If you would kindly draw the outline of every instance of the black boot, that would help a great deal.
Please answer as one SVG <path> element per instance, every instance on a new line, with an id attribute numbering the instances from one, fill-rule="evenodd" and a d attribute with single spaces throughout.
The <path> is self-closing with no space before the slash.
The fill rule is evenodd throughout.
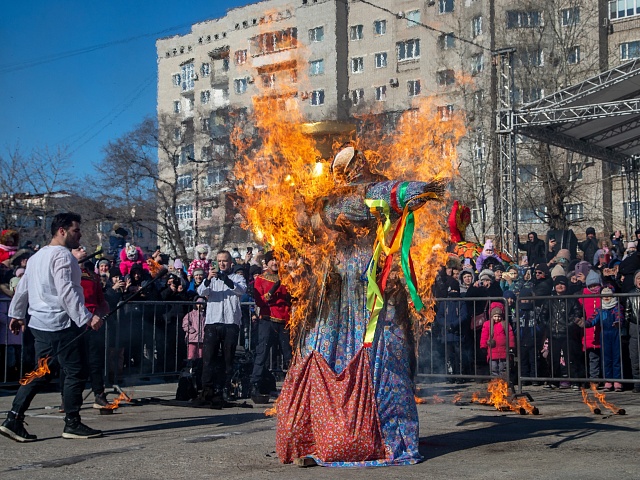
<path id="1" fill-rule="evenodd" d="M 0 434 L 1 434 L 15 441 L 23 443 L 35 441 L 38 437 L 35 435 L 29 434 L 24 427 L 24 416 L 19 416 L 12 412 L 9 412 L 6 419 L 0 427 Z"/>
<path id="2" fill-rule="evenodd" d="M 63 438 L 72 439 L 85 439 L 102 437 L 102 431 L 91 428 L 82 423 L 79 415 L 68 416 L 65 417 L 65 425 L 62 436 Z"/>

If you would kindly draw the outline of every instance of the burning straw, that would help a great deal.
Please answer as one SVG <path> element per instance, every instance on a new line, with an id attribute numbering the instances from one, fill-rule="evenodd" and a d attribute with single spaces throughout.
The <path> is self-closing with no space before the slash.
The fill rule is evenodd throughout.
<path id="1" fill-rule="evenodd" d="M 526 398 L 522 397 L 516 398 L 509 398 L 508 391 L 508 383 L 502 379 L 494 379 L 487 385 L 488 396 L 484 397 L 480 397 L 480 392 L 474 392 L 471 401 L 477 403 L 488 405 L 493 405 L 498 411 L 515 411 L 523 415 L 527 414 L 539 415 L 539 410 L 528 402 Z"/>
<path id="2" fill-rule="evenodd" d="M 597 391 L 597 386 L 595 383 L 591 383 L 590 388 L 593 394 L 596 398 L 599 403 L 605 408 L 617 415 L 626 415 L 626 409 L 619 408 L 614 405 L 606 400 L 606 394 Z M 586 396 L 583 392 L 583 398 Z M 598 412 L 591 410 L 597 414 Z"/>

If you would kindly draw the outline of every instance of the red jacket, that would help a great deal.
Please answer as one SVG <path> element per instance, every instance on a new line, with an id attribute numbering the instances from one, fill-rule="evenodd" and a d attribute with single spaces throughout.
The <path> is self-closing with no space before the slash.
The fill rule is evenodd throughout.
<path id="1" fill-rule="evenodd" d="M 488 320 L 483 324 L 480 342 L 480 348 L 488 348 L 487 357 L 488 360 L 504 360 L 507 358 L 506 339 L 506 334 L 503 327 L 505 322 L 492 323 L 494 322 L 492 320 Z M 511 326 L 508 327 L 509 343 L 509 348 L 515 348 L 515 340 Z M 488 342 L 492 337 L 496 342 L 495 347 L 489 347 Z"/>
<path id="2" fill-rule="evenodd" d="M 103 293 L 101 280 L 98 275 L 83 268 L 81 268 L 82 275 L 81 278 L 81 285 L 84 291 L 85 305 L 90 312 L 95 315 L 97 310 L 99 315 L 106 314 L 109 310 Z"/>
<path id="3" fill-rule="evenodd" d="M 266 273 L 257 277 L 254 284 L 254 296 L 257 308 L 259 307 L 261 317 L 271 317 L 271 320 L 281 323 L 288 323 L 290 316 L 291 302 L 289 293 L 284 285 L 280 285 L 275 291 L 273 295 L 269 295 L 270 290 L 278 280 L 277 275 Z"/>

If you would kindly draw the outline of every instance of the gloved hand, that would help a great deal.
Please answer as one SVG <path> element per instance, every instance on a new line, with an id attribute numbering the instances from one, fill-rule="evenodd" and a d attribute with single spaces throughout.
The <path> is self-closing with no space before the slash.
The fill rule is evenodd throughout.
<path id="1" fill-rule="evenodd" d="M 233 290 L 235 286 L 233 282 L 229 277 L 227 273 L 220 271 L 217 275 L 218 279 L 223 281 L 225 285 L 229 288 Z"/>
<path id="2" fill-rule="evenodd" d="M 495 339 L 489 339 L 487 343 L 488 347 L 494 348 L 496 346 L 496 342 Z"/>

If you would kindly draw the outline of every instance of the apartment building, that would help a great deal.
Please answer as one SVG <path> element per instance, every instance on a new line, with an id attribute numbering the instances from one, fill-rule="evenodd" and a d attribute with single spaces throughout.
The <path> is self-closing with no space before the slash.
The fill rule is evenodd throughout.
<path id="1" fill-rule="evenodd" d="M 310 122 L 336 121 L 346 123 L 366 111 L 393 114 L 409 109 L 417 97 L 428 96 L 435 98 L 444 119 L 453 112 L 464 112 L 468 133 L 459 150 L 461 176 L 452 187 L 456 196 L 473 208 L 472 233 L 479 239 L 497 233 L 496 204 L 498 196 L 495 137 L 495 73 L 492 50 L 514 45 L 515 104 L 526 103 L 640 54 L 640 0 L 546 0 L 542 1 L 468 0 L 370 0 L 269 0 L 229 10 L 224 17 L 193 25 L 190 34 L 158 39 L 158 119 L 165 144 L 159 150 L 159 166 L 166 183 L 177 185 L 173 207 L 187 249 L 202 241 L 218 246 L 243 246 L 250 241 L 233 209 L 234 195 L 230 173 L 236 160 L 229 139 L 231 119 L 251 110 L 252 97 L 270 86 L 287 84 L 293 91 L 303 113 Z M 588 224 L 601 232 L 617 223 L 625 195 L 616 174 L 601 163 L 541 146 L 524 138 L 518 138 L 518 171 L 522 192 L 518 219 L 521 231 L 546 231 L 544 194 L 539 156 L 544 149 L 572 187 L 565 214 L 580 234 Z"/>

